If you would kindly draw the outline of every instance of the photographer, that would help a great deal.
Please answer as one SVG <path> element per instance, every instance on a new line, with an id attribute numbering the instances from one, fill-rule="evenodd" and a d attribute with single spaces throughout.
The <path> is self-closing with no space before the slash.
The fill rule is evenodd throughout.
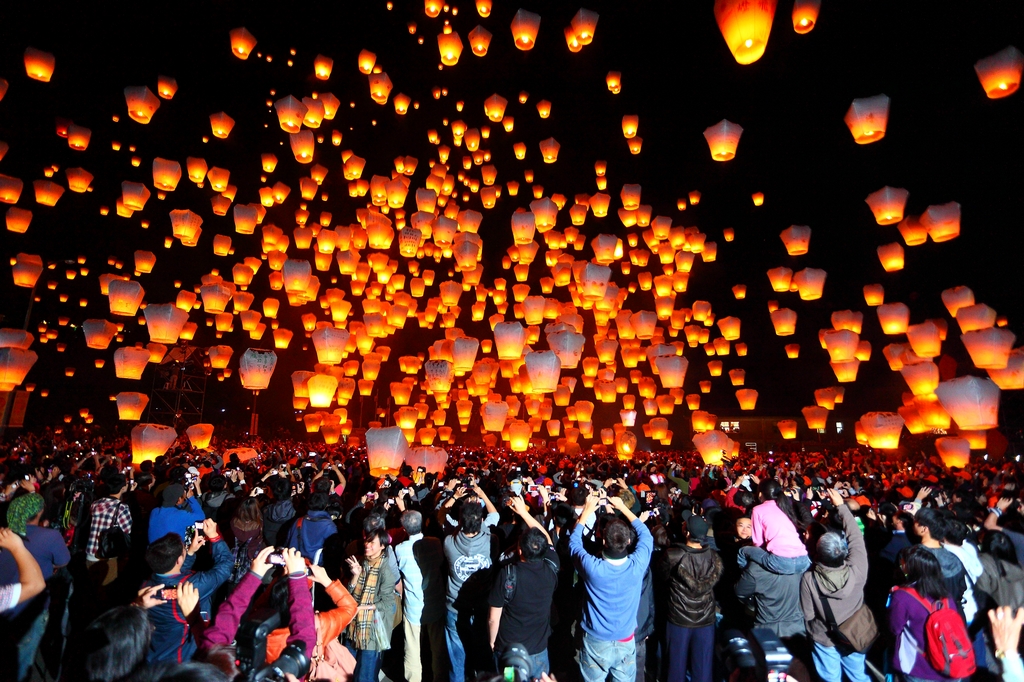
<path id="1" fill-rule="evenodd" d="M 163 586 L 158 594 L 164 603 L 153 607 L 149 613 L 154 629 L 148 658 L 149 662 L 164 661 L 184 662 L 191 659 L 196 649 L 196 644 L 189 624 L 176 603 L 178 583 L 188 581 L 199 592 L 201 615 L 205 621 L 210 609 L 210 597 L 229 577 L 233 564 L 232 554 L 221 537 L 215 521 L 207 520 L 203 524 L 202 533 L 196 533 L 190 546 L 186 547 L 178 535 L 171 531 L 149 546 L 146 551 L 146 559 L 153 572 L 152 577 L 143 583 L 144 587 Z M 209 544 L 213 557 L 213 568 L 203 572 L 192 572 L 196 552 L 205 544 Z"/>
<path id="2" fill-rule="evenodd" d="M 206 517 L 200 502 L 194 495 L 198 481 L 187 488 L 179 483 L 174 483 L 165 487 L 161 494 L 161 507 L 153 510 L 150 516 L 148 535 L 150 545 L 170 533 L 176 533 L 182 542 L 186 541 L 188 527 L 204 521 Z"/>

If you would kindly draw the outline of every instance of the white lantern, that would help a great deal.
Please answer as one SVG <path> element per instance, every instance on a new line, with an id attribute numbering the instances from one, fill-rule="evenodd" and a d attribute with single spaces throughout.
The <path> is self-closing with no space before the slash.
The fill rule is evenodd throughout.
<path id="1" fill-rule="evenodd" d="M 273 374 L 277 361 L 277 355 L 271 350 L 256 349 L 250 348 L 243 353 L 239 362 L 239 374 L 243 388 L 256 391 L 266 389 Z"/>
<path id="2" fill-rule="evenodd" d="M 408 442 L 400 427 L 394 426 L 382 428 L 368 428 L 365 435 L 367 450 L 367 454 L 371 477 L 379 477 L 389 474 L 396 475 L 400 472 L 401 466 L 409 452 Z"/>

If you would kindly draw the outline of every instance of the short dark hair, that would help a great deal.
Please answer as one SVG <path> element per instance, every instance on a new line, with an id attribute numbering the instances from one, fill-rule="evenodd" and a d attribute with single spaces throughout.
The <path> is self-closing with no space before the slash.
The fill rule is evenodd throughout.
<path id="1" fill-rule="evenodd" d="M 998 531 L 990 531 L 986 533 L 982 546 L 983 551 L 998 560 L 1014 564 L 1018 563 L 1016 552 L 1013 544 L 1009 537 L 1005 533 Z"/>
<path id="2" fill-rule="evenodd" d="M 483 509 L 477 502 L 464 502 L 460 510 L 460 528 L 463 533 L 472 535 L 480 532 L 482 526 L 483 516 Z"/>
<path id="3" fill-rule="evenodd" d="M 948 597 L 948 590 L 938 558 L 927 548 L 922 545 L 910 545 L 901 550 L 898 558 L 901 563 L 905 576 L 903 586 L 912 586 L 920 595 L 937 601 Z"/>
<path id="4" fill-rule="evenodd" d="M 114 494 L 121 492 L 127 484 L 127 479 L 125 475 L 121 473 L 116 473 L 109 476 L 106 481 L 110 492 Z"/>
<path id="5" fill-rule="evenodd" d="M 380 527 L 364 533 L 364 542 L 369 542 L 376 538 L 384 548 L 390 544 L 390 537 L 385 528 Z"/>
<path id="6" fill-rule="evenodd" d="M 321 511 L 327 508 L 329 497 L 326 493 L 320 492 L 316 492 L 309 497 L 308 508 L 311 511 Z"/>
<path id="7" fill-rule="evenodd" d="M 149 545 L 146 550 L 146 560 L 153 572 L 158 573 L 166 573 L 173 568 L 184 551 L 184 544 L 180 536 L 174 532 L 170 532 Z"/>
<path id="8" fill-rule="evenodd" d="M 921 508 L 914 517 L 914 523 L 928 529 L 932 538 L 936 540 L 941 540 L 945 538 L 946 534 L 946 522 L 942 515 L 936 510 L 931 508 Z"/>
<path id="9" fill-rule="evenodd" d="M 607 554 L 614 556 L 623 556 L 628 553 L 629 547 L 633 540 L 632 536 L 631 527 L 622 520 L 617 518 L 610 518 L 603 529 L 603 545 Z"/>
<path id="10" fill-rule="evenodd" d="M 95 682 L 125 678 L 141 664 L 145 662 L 152 631 L 145 610 L 135 606 L 118 606 L 107 611 L 87 626 L 82 636 L 79 654 L 76 658 L 81 668 L 73 677 Z"/>
<path id="11" fill-rule="evenodd" d="M 223 474 L 214 474 L 210 476 L 207 485 L 208 489 L 213 492 L 221 492 L 226 488 L 227 480 Z"/>
<path id="12" fill-rule="evenodd" d="M 523 561 L 533 561 L 540 560 L 546 553 L 549 545 L 544 533 L 541 529 L 534 527 L 530 527 L 519 537 L 519 547 Z"/>
<path id="13" fill-rule="evenodd" d="M 969 528 L 964 522 L 954 518 L 949 520 L 946 525 L 946 541 L 954 545 L 959 546 L 965 541 L 969 533 Z"/>
<path id="14" fill-rule="evenodd" d="M 291 485 L 289 481 L 276 475 L 270 485 L 270 488 L 276 501 L 282 501 L 290 498 L 291 494 Z"/>

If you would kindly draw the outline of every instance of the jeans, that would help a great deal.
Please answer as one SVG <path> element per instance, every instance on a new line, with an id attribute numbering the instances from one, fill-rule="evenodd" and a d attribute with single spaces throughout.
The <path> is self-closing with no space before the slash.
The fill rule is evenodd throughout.
<path id="1" fill-rule="evenodd" d="M 17 680 L 23 680 L 28 678 L 29 671 L 32 665 L 44 634 L 49 618 L 49 611 L 43 611 L 34 620 L 17 644 Z"/>
<path id="2" fill-rule="evenodd" d="M 492 664 L 484 652 L 490 653 L 487 637 L 487 616 L 473 608 L 464 608 L 458 611 L 446 610 L 445 636 L 450 660 L 450 669 L 449 676 L 450 682 L 465 682 L 467 669 L 471 670 L 475 678 L 475 673 L 489 668 Z M 486 604 L 482 607 L 483 611 L 489 610 Z"/>
<path id="3" fill-rule="evenodd" d="M 669 665 L 668 682 L 686 682 L 688 669 L 689 670 L 691 682 L 712 682 L 713 657 L 715 637 L 715 629 L 714 625 L 697 628 L 688 628 L 675 625 L 670 622 L 667 626 Z"/>
<path id="4" fill-rule="evenodd" d="M 351 682 L 378 682 L 378 679 L 381 667 L 381 656 L 382 652 L 374 650 L 360 650 L 353 647 L 351 642 L 346 641 L 345 645 L 356 660 L 356 665 L 351 678 Z"/>
<path id="5" fill-rule="evenodd" d="M 535 654 L 528 655 L 531 663 L 529 674 L 529 679 L 539 679 L 542 673 L 550 673 L 550 667 L 548 653 L 547 649 Z M 501 654 L 496 650 L 494 656 L 495 668 L 499 675 L 503 674 L 503 669 L 501 665 Z"/>
<path id="6" fill-rule="evenodd" d="M 811 568 L 811 561 L 807 555 L 792 558 L 778 556 L 758 547 L 747 546 L 740 549 L 737 558 L 737 563 L 742 570 L 747 564 L 748 560 L 756 563 L 771 572 L 782 575 L 795 575 L 804 573 Z"/>
<path id="7" fill-rule="evenodd" d="M 610 675 L 614 682 L 635 682 L 636 674 L 636 643 L 634 638 L 626 642 L 599 640 L 585 631 L 579 656 L 580 669 L 584 682 L 605 682 Z"/>
<path id="8" fill-rule="evenodd" d="M 819 643 L 815 642 L 813 646 L 813 652 L 812 657 L 817 674 L 825 682 L 842 682 L 843 672 L 851 682 L 871 682 L 865 671 L 865 653 L 853 653 L 841 656 L 836 648 L 825 646 Z"/>

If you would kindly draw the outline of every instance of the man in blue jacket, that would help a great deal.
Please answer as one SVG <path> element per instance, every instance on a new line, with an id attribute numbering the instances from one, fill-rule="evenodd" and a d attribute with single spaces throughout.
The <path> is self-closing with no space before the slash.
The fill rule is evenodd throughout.
<path id="1" fill-rule="evenodd" d="M 162 492 L 161 499 L 161 507 L 155 509 L 151 512 L 148 530 L 148 540 L 151 545 L 169 533 L 176 533 L 183 543 L 186 539 L 186 532 L 188 527 L 204 521 L 206 517 L 199 499 L 193 494 L 194 490 L 190 487 L 187 494 L 184 485 L 175 483 L 167 486 Z"/>
<path id="2" fill-rule="evenodd" d="M 142 587 L 162 586 L 155 596 L 166 599 L 163 603 L 149 609 L 149 619 L 154 628 L 147 658 L 149 662 L 172 662 L 181 663 L 189 661 L 196 651 L 196 644 L 186 618 L 181 612 L 175 597 L 163 590 L 175 590 L 180 583 L 188 581 L 198 591 L 200 599 L 199 609 L 205 620 L 209 619 L 211 595 L 228 579 L 233 567 L 233 556 L 220 535 L 214 520 L 206 519 L 203 524 L 203 533 L 197 533 L 191 545 L 186 547 L 177 533 L 169 532 L 146 548 L 146 559 L 154 573 Z M 196 552 L 205 544 L 210 545 L 214 565 L 209 571 L 192 572 Z"/>
<path id="3" fill-rule="evenodd" d="M 297 550 L 305 558 L 322 566 L 322 559 L 316 555 L 323 549 L 328 538 L 337 534 L 337 527 L 326 509 L 329 502 L 329 494 L 322 492 L 316 492 L 310 496 L 307 514 L 296 521 L 288 533 L 287 546 Z"/>
<path id="4" fill-rule="evenodd" d="M 636 643 L 637 615 L 644 575 L 648 567 L 653 547 L 652 536 L 641 519 L 636 517 L 618 496 L 606 498 L 596 492 L 588 496 L 569 542 L 570 551 L 585 586 L 586 594 L 581 622 L 583 638 L 579 661 L 584 682 L 604 682 L 610 675 L 615 682 L 633 682 L 636 678 Z M 619 518 L 610 519 L 604 526 L 602 541 L 602 558 L 588 554 L 583 545 L 583 529 L 589 526 L 598 507 L 604 499 L 630 522 L 638 538 L 636 548 L 630 552 L 633 537 L 628 525 Z"/>

